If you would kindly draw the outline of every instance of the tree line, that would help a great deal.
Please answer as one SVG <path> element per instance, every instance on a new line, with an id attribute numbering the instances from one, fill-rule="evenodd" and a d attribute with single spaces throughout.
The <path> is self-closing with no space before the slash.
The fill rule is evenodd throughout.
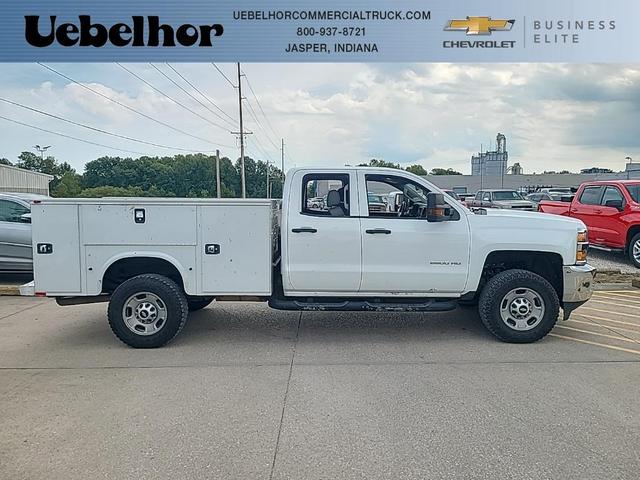
<path id="1" fill-rule="evenodd" d="M 462 175 L 462 173 L 450 168 L 433 168 L 431 171 L 427 171 L 421 164 L 415 164 L 404 168 L 407 171 L 421 176 L 432 175 Z M 360 166 L 382 167 L 386 168 L 403 169 L 403 168 L 399 164 L 379 159 L 373 159 L 368 163 L 364 163 L 357 165 Z"/>
<path id="2" fill-rule="evenodd" d="M 153 196 L 172 197 L 217 197 L 215 157 L 203 154 L 194 154 L 159 157 L 150 157 L 144 156 L 137 159 L 105 156 L 87 163 L 82 174 L 77 173 L 67 162 L 58 162 L 52 155 L 43 158 L 31 152 L 22 152 L 14 166 L 52 175 L 54 178 L 50 184 L 51 195 L 55 197 Z M 245 156 L 245 178 L 247 197 L 254 198 L 266 198 L 267 166 L 266 162 Z M 241 196 L 240 159 L 233 162 L 227 157 L 221 157 L 220 161 L 221 197 L 236 198 Z M 283 175 L 281 170 L 269 163 L 269 174 L 270 194 L 272 198 L 281 198 L 282 192 Z M 0 159 L 0 163 L 12 165 L 8 159 Z"/>
<path id="3" fill-rule="evenodd" d="M 61 162 L 52 156 L 42 157 L 26 150 L 18 156 L 18 161 L 14 163 L 5 158 L 0 158 L 0 163 L 48 174 L 54 177 L 50 185 L 51 195 L 55 197 L 98 197 L 121 196 L 186 197 L 217 197 L 215 157 L 203 154 L 195 154 L 155 157 L 144 156 L 137 158 L 104 156 L 88 162 L 80 174 L 66 162 Z M 262 198 L 266 197 L 267 163 L 245 156 L 245 175 L 247 198 Z M 220 162 L 221 196 L 227 198 L 241 197 L 240 160 L 233 161 L 227 157 L 221 157 Z M 269 164 L 270 198 L 282 198 L 283 172 L 273 164 Z M 434 168 L 429 172 L 417 163 L 403 169 L 418 175 L 460 175 L 461 173 L 451 169 Z M 359 165 L 402 169 L 401 165 L 379 159 L 373 159 L 368 163 Z"/>

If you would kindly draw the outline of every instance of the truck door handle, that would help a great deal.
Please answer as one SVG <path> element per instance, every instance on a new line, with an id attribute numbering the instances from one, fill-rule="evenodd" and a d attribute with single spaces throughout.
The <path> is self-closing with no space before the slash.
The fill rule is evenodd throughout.
<path id="1" fill-rule="evenodd" d="M 593 211 L 595 212 L 593 213 L 598 214 L 600 214 L 604 211 L 601 209 L 597 209 Z"/>
<path id="2" fill-rule="evenodd" d="M 391 234 L 391 230 L 385 229 L 368 229 L 364 231 L 368 234 Z"/>
<path id="3" fill-rule="evenodd" d="M 298 228 L 293 228 L 292 231 L 294 233 L 317 233 L 317 229 L 308 227 L 300 227 Z"/>

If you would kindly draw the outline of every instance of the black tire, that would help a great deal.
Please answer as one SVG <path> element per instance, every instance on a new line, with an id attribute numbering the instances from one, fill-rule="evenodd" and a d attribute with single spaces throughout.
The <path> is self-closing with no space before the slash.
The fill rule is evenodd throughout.
<path id="1" fill-rule="evenodd" d="M 200 310 L 206 307 L 214 301 L 215 297 L 187 297 L 188 306 L 188 310 L 192 312 Z"/>
<path id="2" fill-rule="evenodd" d="M 636 246 L 640 247 L 640 233 L 637 233 L 631 240 L 628 247 L 628 252 L 629 258 L 631 262 L 636 268 L 640 268 L 640 258 L 636 258 L 634 254 L 634 247 Z"/>
<path id="3" fill-rule="evenodd" d="M 163 346 L 175 338 L 185 325 L 188 314 L 188 305 L 186 297 L 181 288 L 172 280 L 164 276 L 155 274 L 142 274 L 127 280 L 118 286 L 111 296 L 108 309 L 108 318 L 110 326 L 115 335 L 124 343 L 135 348 L 155 348 Z M 143 292 L 152 294 L 159 299 L 165 317 L 157 332 L 148 335 L 136 333 L 126 325 L 124 312 L 125 304 L 136 294 L 143 294 Z"/>
<path id="4" fill-rule="evenodd" d="M 490 279 L 482 290 L 479 300 L 479 315 L 486 328 L 496 337 L 502 341 L 512 343 L 531 343 L 539 340 L 548 334 L 555 325 L 559 312 L 559 301 L 557 293 L 553 286 L 544 278 L 530 271 L 517 269 L 502 271 Z M 520 287 L 529 289 L 536 293 L 543 303 L 544 311 L 539 322 L 529 330 L 517 330 L 501 318 L 501 305 L 507 296 Z"/>

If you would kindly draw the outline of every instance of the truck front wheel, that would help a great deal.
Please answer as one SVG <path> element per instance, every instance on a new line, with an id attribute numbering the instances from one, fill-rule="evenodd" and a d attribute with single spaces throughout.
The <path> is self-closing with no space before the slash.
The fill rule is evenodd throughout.
<path id="1" fill-rule="evenodd" d="M 502 271 L 489 280 L 480 294 L 479 303 L 479 312 L 481 320 L 488 330 L 501 341 L 513 343 L 529 343 L 537 341 L 547 335 L 554 326 L 557 320 L 559 311 L 559 299 L 554 287 L 544 278 L 530 271 L 517 269 Z"/>
<path id="2" fill-rule="evenodd" d="M 155 274 L 142 274 L 127 280 L 118 286 L 111 297 L 108 309 L 108 320 L 114 334 L 124 343 L 135 348 L 155 348 L 163 346 L 172 340 L 181 330 L 184 326 L 188 315 L 188 305 L 186 297 L 181 288 L 172 280 L 164 276 Z"/>

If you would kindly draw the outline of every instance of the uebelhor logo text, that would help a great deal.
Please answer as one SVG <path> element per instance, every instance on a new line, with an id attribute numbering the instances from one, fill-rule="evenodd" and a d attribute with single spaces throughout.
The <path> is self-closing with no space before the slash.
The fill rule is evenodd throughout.
<path id="1" fill-rule="evenodd" d="M 56 16 L 50 16 L 50 25 L 44 33 L 39 32 L 39 15 L 27 15 L 25 19 L 25 38 L 30 45 L 37 47 L 49 47 L 56 41 L 64 47 L 79 46 L 102 47 L 108 42 L 117 47 L 131 46 L 136 47 L 175 47 L 177 43 L 183 46 L 192 46 L 197 44 L 201 47 L 212 47 L 212 36 L 217 37 L 222 35 L 224 30 L 221 24 L 204 25 L 196 26 L 189 24 L 183 24 L 176 28 L 166 24 L 161 24 L 158 16 L 131 16 L 132 24 L 120 23 L 107 27 L 99 23 L 91 23 L 90 15 L 79 15 L 79 26 L 73 23 L 62 23 L 56 27 Z M 162 43 L 159 39 L 162 32 Z"/>

